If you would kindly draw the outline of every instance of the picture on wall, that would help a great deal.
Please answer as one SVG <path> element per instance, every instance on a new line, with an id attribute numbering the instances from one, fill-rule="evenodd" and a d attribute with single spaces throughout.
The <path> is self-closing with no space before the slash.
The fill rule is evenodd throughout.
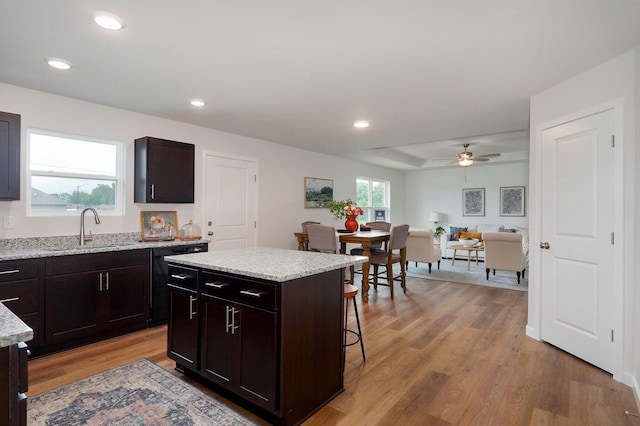
<path id="1" fill-rule="evenodd" d="M 525 216 L 525 186 L 517 186 L 515 187 L 500 187 L 500 216 Z"/>
<path id="2" fill-rule="evenodd" d="M 463 200 L 463 216 L 485 216 L 485 188 L 471 188 L 462 190 Z"/>
<path id="3" fill-rule="evenodd" d="M 305 177 L 304 180 L 305 204 L 305 208 L 328 208 L 327 203 L 333 199 L 333 180 L 327 179 L 309 177 Z"/>

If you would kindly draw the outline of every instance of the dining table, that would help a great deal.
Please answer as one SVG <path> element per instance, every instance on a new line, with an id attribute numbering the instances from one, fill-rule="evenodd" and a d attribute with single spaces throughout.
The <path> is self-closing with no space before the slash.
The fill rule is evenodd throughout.
<path id="1" fill-rule="evenodd" d="M 337 231 L 338 240 L 340 244 L 340 252 L 343 254 L 349 254 L 347 251 L 347 244 L 360 244 L 363 249 L 362 256 L 369 258 L 372 244 L 379 243 L 386 243 L 390 240 L 391 232 L 375 230 L 365 231 L 360 230 L 352 232 L 341 232 Z M 362 265 L 362 301 L 368 304 L 369 278 L 369 271 L 370 263 L 365 261 Z M 294 232 L 298 243 L 298 250 L 309 251 L 308 242 L 309 242 L 307 233 L 301 232 Z"/>

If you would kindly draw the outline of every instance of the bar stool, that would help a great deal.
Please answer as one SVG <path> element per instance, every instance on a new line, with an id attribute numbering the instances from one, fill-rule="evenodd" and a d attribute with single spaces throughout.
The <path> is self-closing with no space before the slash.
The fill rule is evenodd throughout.
<path id="1" fill-rule="evenodd" d="M 346 300 L 345 307 L 345 326 L 343 354 L 343 366 L 346 361 L 346 350 L 347 346 L 351 346 L 360 343 L 363 359 L 363 361 L 366 361 L 365 351 L 364 348 L 362 334 L 357 307 L 356 298 L 358 292 L 358 288 L 352 284 L 344 284 L 344 296 Z M 349 300 L 350 298 L 353 302 L 358 331 L 351 330 L 347 327 L 348 321 L 348 310 Z M 347 335 L 350 333 L 356 336 L 356 340 L 347 344 Z"/>

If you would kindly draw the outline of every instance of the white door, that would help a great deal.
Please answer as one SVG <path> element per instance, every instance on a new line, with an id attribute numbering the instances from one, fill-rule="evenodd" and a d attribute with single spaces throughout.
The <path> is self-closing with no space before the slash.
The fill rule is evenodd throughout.
<path id="1" fill-rule="evenodd" d="M 613 372 L 615 351 L 612 340 L 614 325 L 613 259 L 614 181 L 613 177 L 614 151 L 611 140 L 614 130 L 614 110 L 608 110 L 548 129 L 542 133 L 542 255 L 542 339 L 606 371 Z M 543 248 L 543 243 L 549 243 L 548 249 Z"/>
<path id="2" fill-rule="evenodd" d="M 205 233 L 211 241 L 210 250 L 219 250 L 252 247 L 256 245 L 257 219 L 257 164 L 253 161 L 206 154 L 205 165 L 205 221 Z"/>

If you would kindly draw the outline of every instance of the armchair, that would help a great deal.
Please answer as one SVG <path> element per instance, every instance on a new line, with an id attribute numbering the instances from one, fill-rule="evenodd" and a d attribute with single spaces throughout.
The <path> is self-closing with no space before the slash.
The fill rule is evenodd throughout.
<path id="1" fill-rule="evenodd" d="M 484 233 L 483 236 L 485 256 L 485 263 L 487 280 L 489 280 L 489 273 L 492 268 L 494 276 L 496 269 L 511 271 L 516 271 L 517 283 L 520 284 L 520 279 L 524 277 L 527 264 L 527 259 L 522 247 L 522 234 L 514 233 L 497 232 L 495 233 Z"/>
<path id="2" fill-rule="evenodd" d="M 406 260 L 407 268 L 410 261 L 417 263 L 419 262 L 428 263 L 429 273 L 431 273 L 433 263 L 437 262 L 438 269 L 440 269 L 440 262 L 442 258 L 442 253 L 440 248 L 434 248 L 434 240 L 433 231 L 425 229 L 410 229 L 406 245 Z"/>

